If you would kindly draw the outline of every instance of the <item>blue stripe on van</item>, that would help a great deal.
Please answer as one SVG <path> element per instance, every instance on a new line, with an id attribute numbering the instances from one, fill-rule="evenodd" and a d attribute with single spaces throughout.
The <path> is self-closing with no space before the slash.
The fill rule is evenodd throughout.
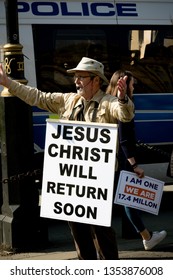
<path id="1" fill-rule="evenodd" d="M 135 112 L 135 120 L 136 138 L 142 142 L 150 144 L 173 144 L 173 93 L 166 93 L 164 94 L 134 94 Z"/>
<path id="2" fill-rule="evenodd" d="M 135 121 L 136 139 L 144 143 L 151 144 L 173 144 L 173 94 L 134 94 L 135 112 Z M 34 142 L 42 149 L 44 149 L 45 139 L 46 120 L 51 115 L 47 112 L 34 107 L 33 106 L 33 115 L 34 137 Z"/>

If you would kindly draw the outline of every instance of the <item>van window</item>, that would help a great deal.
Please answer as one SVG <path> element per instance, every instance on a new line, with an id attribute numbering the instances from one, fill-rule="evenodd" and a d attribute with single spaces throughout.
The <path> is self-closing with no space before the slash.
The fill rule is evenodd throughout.
<path id="1" fill-rule="evenodd" d="M 173 92 L 173 30 L 171 26 L 143 26 L 137 29 L 136 26 L 90 25 L 86 26 L 68 25 L 53 25 L 33 25 L 34 46 L 35 50 L 37 83 L 38 88 L 44 91 L 50 91 L 69 92 L 75 90 L 72 77 L 65 71 L 76 66 L 83 56 L 91 57 L 102 62 L 105 67 L 105 74 L 109 80 L 113 73 L 120 68 L 132 71 L 137 81 L 134 93 L 168 93 Z"/>

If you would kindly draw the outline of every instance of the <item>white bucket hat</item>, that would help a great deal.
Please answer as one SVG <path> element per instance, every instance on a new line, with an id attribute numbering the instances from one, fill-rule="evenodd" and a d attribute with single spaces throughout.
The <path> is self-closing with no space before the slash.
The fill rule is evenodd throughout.
<path id="1" fill-rule="evenodd" d="M 73 73 L 77 71 L 85 71 L 90 72 L 98 76 L 107 84 L 109 84 L 109 82 L 105 76 L 104 75 L 104 65 L 96 60 L 87 57 L 83 57 L 79 63 L 76 67 L 77 68 L 70 69 L 66 71 L 69 73 Z"/>

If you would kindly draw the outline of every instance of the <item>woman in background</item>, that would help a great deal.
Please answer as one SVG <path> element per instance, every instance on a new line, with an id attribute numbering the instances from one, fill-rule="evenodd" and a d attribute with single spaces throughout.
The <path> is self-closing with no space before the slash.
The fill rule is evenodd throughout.
<path id="1" fill-rule="evenodd" d="M 118 158 L 118 169 L 117 173 L 115 177 L 115 186 L 118 182 L 119 172 L 122 170 L 133 172 L 140 178 L 144 177 L 144 170 L 138 166 L 136 159 L 136 147 L 135 128 L 134 119 L 129 122 L 123 123 L 119 121 L 118 124 L 119 145 Z M 143 241 L 143 245 L 145 250 L 150 250 L 163 240 L 166 237 L 167 233 L 166 231 L 154 232 L 149 231 L 145 226 L 142 220 L 141 215 L 141 211 L 130 207 L 125 206 L 125 213 L 137 232 L 141 235 Z M 127 76 L 126 85 L 126 95 L 131 99 L 133 99 L 134 83 L 135 81 L 133 76 L 130 71 L 124 71 L 118 70 L 113 74 L 108 87 L 107 88 L 106 93 L 117 97 L 117 83 L 120 78 Z M 127 102 L 126 98 L 120 102 Z"/>

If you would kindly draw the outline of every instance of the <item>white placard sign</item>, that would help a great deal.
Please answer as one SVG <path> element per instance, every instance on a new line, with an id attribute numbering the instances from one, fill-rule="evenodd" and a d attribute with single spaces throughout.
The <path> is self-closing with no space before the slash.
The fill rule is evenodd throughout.
<path id="1" fill-rule="evenodd" d="M 67 121 L 47 119 L 45 151 L 43 174 L 43 179 L 41 205 L 41 216 L 49 218 L 93 224 L 106 226 L 110 226 L 111 222 L 112 207 L 113 201 L 113 189 L 116 157 L 117 135 L 117 125 L 111 124 L 88 123 L 84 122 Z"/>
<path id="2" fill-rule="evenodd" d="M 153 214 L 158 215 L 161 200 L 163 191 L 164 182 L 147 176 L 140 178 L 134 173 L 126 171 L 121 171 L 117 188 L 115 196 L 114 203 L 139 209 Z"/>

